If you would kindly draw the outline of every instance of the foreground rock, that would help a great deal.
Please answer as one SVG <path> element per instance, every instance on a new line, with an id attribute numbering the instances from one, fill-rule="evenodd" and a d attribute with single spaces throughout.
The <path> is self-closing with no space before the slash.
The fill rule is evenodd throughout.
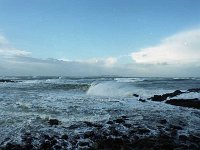
<path id="1" fill-rule="evenodd" d="M 84 132 L 74 134 L 76 135 L 71 136 L 66 133 L 61 133 L 61 135 L 45 135 L 47 134 L 40 135 L 39 139 L 40 143 L 34 145 L 34 137 L 29 133 L 25 133 L 22 137 L 22 143 L 20 144 L 8 143 L 0 148 L 0 149 L 5 150 L 35 150 L 39 149 L 44 150 L 50 149 L 54 150 L 59 149 L 72 149 L 93 150 L 97 149 L 106 150 L 129 150 L 152 149 L 161 149 L 165 150 L 172 149 L 200 149 L 200 136 L 192 134 L 190 135 L 179 134 L 179 131 L 182 131 L 184 127 L 181 123 L 177 124 L 171 124 L 167 119 L 158 120 L 157 123 L 164 125 L 160 128 L 158 128 L 159 132 L 155 135 L 151 134 L 151 130 L 146 127 L 140 125 L 136 126 L 128 123 L 129 118 L 126 116 L 122 116 L 108 121 L 104 125 L 90 122 L 86 122 L 80 123 L 84 126 L 87 125 L 91 129 Z M 119 128 L 124 128 L 126 132 L 122 132 Z"/>
<path id="2" fill-rule="evenodd" d="M 183 93 L 186 93 L 184 92 L 179 91 L 181 90 L 177 90 L 171 93 L 167 93 L 162 95 L 154 95 L 153 97 L 149 98 L 150 100 L 155 101 L 163 101 L 167 99 L 167 98 L 171 98 L 179 95 Z"/>
<path id="3" fill-rule="evenodd" d="M 186 107 L 200 109 L 200 100 L 196 98 L 194 99 L 171 99 L 166 101 L 167 104 L 171 104 L 172 105 Z"/>

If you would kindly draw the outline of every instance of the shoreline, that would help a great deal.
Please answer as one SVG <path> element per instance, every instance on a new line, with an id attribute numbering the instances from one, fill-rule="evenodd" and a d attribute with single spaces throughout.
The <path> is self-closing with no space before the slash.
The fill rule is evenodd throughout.
<path id="1" fill-rule="evenodd" d="M 163 117 L 163 114 L 159 116 L 159 112 L 156 112 L 157 110 L 149 112 L 151 114 L 146 113 L 147 116 L 143 116 L 138 120 L 136 122 L 135 117 L 141 117 L 139 110 L 134 110 L 128 114 L 123 115 L 119 115 L 118 117 L 111 118 L 105 122 L 94 122 L 82 121 L 67 127 L 74 134 L 70 134 L 67 132 L 63 132 L 58 134 L 52 133 L 47 134 L 42 132 L 34 133 L 30 131 L 25 131 L 21 136 L 21 143 L 17 143 L 11 142 L 10 143 L 8 139 L 0 143 L 0 150 L 37 150 L 41 149 L 46 150 L 50 149 L 54 150 L 59 149 L 75 149 L 90 150 L 94 149 L 127 150 L 154 149 L 156 150 L 163 149 L 174 149 L 178 150 L 187 149 L 197 150 L 200 149 L 200 132 L 186 132 L 188 127 L 190 123 L 188 120 L 182 120 L 178 115 L 174 118 L 170 118 L 170 115 Z M 195 92 L 199 93 L 200 89 L 190 89 L 185 92 L 178 91 L 178 90 L 171 93 L 167 93 L 162 95 L 154 95 L 153 97 L 144 100 L 139 98 L 139 95 L 135 94 L 134 93 L 133 97 L 138 97 L 138 102 L 142 106 L 154 101 L 157 104 L 162 103 L 169 104 L 173 105 L 174 111 L 176 111 L 175 107 L 182 109 L 184 107 L 183 111 L 190 111 L 187 109 L 194 109 L 194 112 L 199 109 L 200 101 L 196 99 L 188 100 L 175 99 L 175 97 L 184 93 Z M 62 121 L 55 119 L 50 119 L 46 121 L 47 127 L 54 129 L 62 127 Z M 200 115 L 199 110 L 195 114 L 199 119 Z M 140 119 L 144 122 L 139 123 Z M 187 104 L 184 103 L 189 101 L 191 101 Z M 74 132 L 79 131 L 81 132 Z"/>

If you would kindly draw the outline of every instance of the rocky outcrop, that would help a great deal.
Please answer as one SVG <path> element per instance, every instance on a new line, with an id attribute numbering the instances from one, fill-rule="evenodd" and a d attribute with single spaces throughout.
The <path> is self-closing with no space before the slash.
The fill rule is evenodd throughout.
<path id="1" fill-rule="evenodd" d="M 172 105 L 186 107 L 200 109 L 200 100 L 196 98 L 194 99 L 171 99 L 166 101 L 167 104 L 171 104 Z"/>

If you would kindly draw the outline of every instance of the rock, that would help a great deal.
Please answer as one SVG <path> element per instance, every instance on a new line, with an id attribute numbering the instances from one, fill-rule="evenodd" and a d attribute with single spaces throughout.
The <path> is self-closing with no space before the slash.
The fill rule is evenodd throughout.
<path id="1" fill-rule="evenodd" d="M 182 130 L 183 128 L 181 126 L 175 125 L 170 124 L 169 126 L 171 129 Z"/>
<path id="2" fill-rule="evenodd" d="M 134 97 L 139 97 L 139 95 L 137 94 L 133 94 Z"/>
<path id="3" fill-rule="evenodd" d="M 84 138 L 92 138 L 94 135 L 95 137 L 95 135 L 94 131 L 88 131 L 84 133 Z"/>
<path id="4" fill-rule="evenodd" d="M 161 95 L 155 95 L 152 97 L 148 99 L 151 99 L 153 101 L 163 101 L 167 99 L 169 96 L 169 98 L 174 97 L 183 93 L 185 93 L 180 91 L 181 90 L 177 90 L 172 93 L 168 93 Z"/>
<path id="5" fill-rule="evenodd" d="M 149 129 L 143 128 L 138 128 L 138 132 L 141 134 L 149 133 L 151 131 Z"/>
<path id="6" fill-rule="evenodd" d="M 126 126 L 125 127 L 129 128 L 133 125 L 129 124 L 126 123 L 122 125 Z"/>
<path id="7" fill-rule="evenodd" d="M 189 89 L 186 91 L 191 92 L 198 92 L 199 93 L 200 92 L 200 88 L 192 88 L 194 89 Z"/>
<path id="8" fill-rule="evenodd" d="M 194 99 L 171 99 L 166 101 L 167 104 L 171 104 L 172 105 L 186 107 L 200 109 L 200 100 L 196 98 Z"/>
<path id="9" fill-rule="evenodd" d="M 68 140 L 68 135 L 65 134 L 61 136 L 61 139 Z"/>
<path id="10" fill-rule="evenodd" d="M 51 142 L 49 140 L 45 140 L 45 142 L 40 145 L 40 149 L 45 149 L 43 150 L 51 149 Z"/>
<path id="11" fill-rule="evenodd" d="M 166 124 L 167 122 L 167 120 L 166 119 L 163 119 L 159 120 L 159 123 L 162 124 Z"/>
<path id="12" fill-rule="evenodd" d="M 53 125 L 59 125 L 60 121 L 56 119 L 51 119 L 47 122 L 52 126 Z"/>
<path id="13" fill-rule="evenodd" d="M 108 121 L 107 124 L 114 124 L 114 122 L 112 121 Z"/>
<path id="14" fill-rule="evenodd" d="M 114 120 L 115 122 L 120 124 L 121 123 L 125 123 L 124 119 L 119 118 L 119 119 Z"/>
<path id="15" fill-rule="evenodd" d="M 139 99 L 140 102 L 145 102 L 147 101 L 143 99 Z"/>
<path id="16" fill-rule="evenodd" d="M 0 79 L 0 82 L 5 82 L 8 83 L 6 82 L 14 83 L 15 81 L 7 79 Z"/>
<path id="17" fill-rule="evenodd" d="M 186 135 L 179 135 L 179 140 L 185 143 L 188 138 Z"/>
<path id="18" fill-rule="evenodd" d="M 99 124 L 91 123 L 93 122 L 84 121 L 85 124 L 89 127 L 91 127 L 102 128 L 103 126 Z"/>

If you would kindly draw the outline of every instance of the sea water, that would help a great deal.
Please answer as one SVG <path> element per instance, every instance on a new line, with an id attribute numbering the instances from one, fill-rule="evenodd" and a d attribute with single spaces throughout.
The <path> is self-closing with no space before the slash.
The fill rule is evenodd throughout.
<path id="1" fill-rule="evenodd" d="M 138 101 L 139 98 L 146 99 L 156 94 L 162 94 L 179 90 L 184 91 L 191 88 L 200 88 L 200 78 L 149 78 L 99 77 L 85 77 L 81 78 L 63 77 L 29 77 L 1 77 L 1 79 L 10 79 L 16 82 L 12 83 L 0 83 L 0 145 L 8 141 L 13 142 L 20 142 L 20 136 L 26 132 L 31 132 L 36 137 L 43 133 L 53 134 L 57 134 L 65 132 L 73 134 L 73 132 L 80 132 L 81 128 L 76 131 L 69 131 L 68 128 L 71 125 L 86 121 L 102 123 L 112 118 L 122 115 L 127 115 L 131 114 L 134 116 L 133 121 L 139 124 L 144 124 L 158 118 L 166 117 L 170 119 L 179 119 L 188 120 L 188 127 L 187 131 L 195 132 L 200 131 L 200 127 L 198 125 L 200 122 L 200 111 L 195 109 L 182 108 L 161 103 L 152 102 L 142 103 Z M 62 125 L 55 127 L 50 127 L 47 120 L 54 118 L 60 120 Z M 191 93 L 180 96 L 182 98 L 186 98 L 190 97 L 195 98 L 200 98 L 199 93 Z M 138 94 L 140 97 L 134 97 L 133 94 Z"/>

